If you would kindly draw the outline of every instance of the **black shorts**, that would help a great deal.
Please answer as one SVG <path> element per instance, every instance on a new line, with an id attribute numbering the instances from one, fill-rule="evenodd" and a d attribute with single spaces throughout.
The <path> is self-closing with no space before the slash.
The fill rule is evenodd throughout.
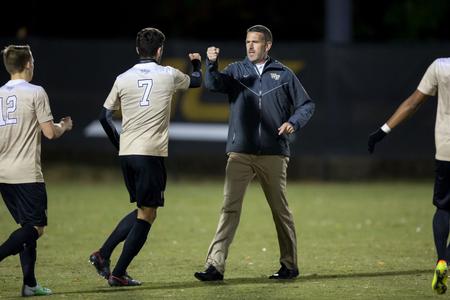
<path id="1" fill-rule="evenodd" d="M 436 165 L 435 174 L 436 172 L 435 179 L 433 200 L 433 204 L 438 208 L 450 211 L 450 162 L 446 161 L 435 160 L 435 167 Z"/>
<path id="2" fill-rule="evenodd" d="M 130 196 L 130 202 L 137 202 L 137 207 L 160 207 L 164 206 L 164 193 L 166 185 L 167 176 L 163 157 L 139 155 L 127 155 L 125 156 L 120 156 L 120 160 L 125 183 Z"/>
<path id="3" fill-rule="evenodd" d="M 4 183 L 0 183 L 0 192 L 7 207 L 14 219 L 17 223 L 23 225 L 28 224 L 34 226 L 47 226 L 47 195 L 45 185 L 45 183 L 37 183 L 9 184 Z"/>

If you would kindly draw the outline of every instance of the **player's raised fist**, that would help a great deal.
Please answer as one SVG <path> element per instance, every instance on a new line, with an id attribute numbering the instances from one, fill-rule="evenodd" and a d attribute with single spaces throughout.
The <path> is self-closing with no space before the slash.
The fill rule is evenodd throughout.
<path id="1" fill-rule="evenodd" d="M 201 61 L 201 55 L 198 53 L 189 53 L 188 56 L 189 54 L 189 58 L 191 61 L 197 59 Z"/>
<path id="2" fill-rule="evenodd" d="M 60 123 L 63 128 L 67 131 L 72 129 L 73 125 L 73 124 L 72 120 L 70 116 L 66 117 L 61 118 Z"/>
<path id="3" fill-rule="evenodd" d="M 210 61 L 215 62 L 217 60 L 220 50 L 220 49 L 213 46 L 207 48 L 207 56 Z"/>

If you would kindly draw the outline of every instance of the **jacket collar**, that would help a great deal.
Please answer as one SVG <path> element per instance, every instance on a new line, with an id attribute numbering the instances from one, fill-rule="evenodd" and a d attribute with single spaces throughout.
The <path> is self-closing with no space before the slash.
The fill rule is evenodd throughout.
<path id="1" fill-rule="evenodd" d="M 281 63 L 269 56 L 268 55 L 268 59 L 264 68 L 264 70 L 271 69 L 277 69 L 281 70 L 283 69 L 283 65 Z M 245 57 L 245 58 L 243 61 L 243 63 L 249 67 L 254 68 L 255 65 L 247 58 L 249 57 Z"/>

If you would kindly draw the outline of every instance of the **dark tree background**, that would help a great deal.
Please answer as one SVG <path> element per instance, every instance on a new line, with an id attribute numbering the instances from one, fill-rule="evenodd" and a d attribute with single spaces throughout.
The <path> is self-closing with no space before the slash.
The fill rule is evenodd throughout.
<path id="1" fill-rule="evenodd" d="M 0 29 L 0 36 L 11 37 L 19 35 L 55 38 L 116 38 L 133 37 L 139 29 L 149 26 L 159 27 L 170 38 L 205 40 L 216 39 L 235 39 L 242 37 L 244 28 L 256 24 L 265 24 L 272 29 L 277 40 L 320 41 L 324 40 L 324 31 L 325 1 L 280 1 L 204 0 L 127 1 L 96 2 L 92 1 L 9 1 L 2 4 L 2 19 Z M 379 0 L 375 1 L 363 0 L 353 0 L 353 42 L 376 42 L 420 40 L 450 40 L 450 1 L 446 0 Z"/>

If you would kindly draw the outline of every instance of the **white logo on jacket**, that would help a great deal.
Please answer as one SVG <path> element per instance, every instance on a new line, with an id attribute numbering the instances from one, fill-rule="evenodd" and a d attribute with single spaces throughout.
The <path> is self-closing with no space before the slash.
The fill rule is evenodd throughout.
<path id="1" fill-rule="evenodd" d="M 275 80 L 279 80 L 280 79 L 280 75 L 275 73 L 270 73 L 271 78 Z"/>

